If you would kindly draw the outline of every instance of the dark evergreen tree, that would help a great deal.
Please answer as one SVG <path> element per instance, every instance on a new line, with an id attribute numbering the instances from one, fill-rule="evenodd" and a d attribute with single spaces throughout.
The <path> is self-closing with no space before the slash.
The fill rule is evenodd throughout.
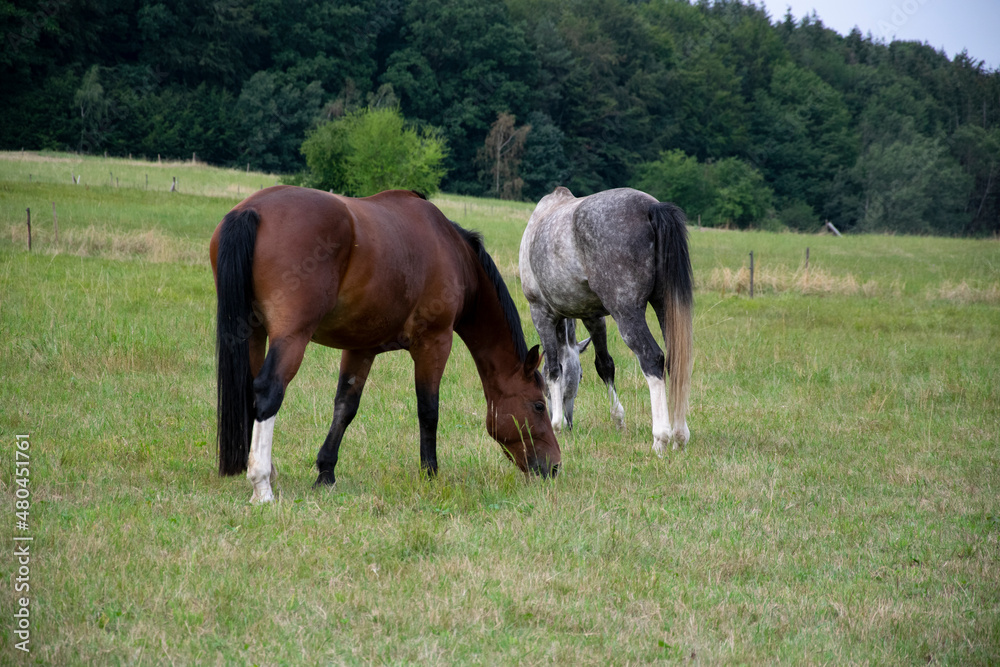
<path id="1" fill-rule="evenodd" d="M 527 119 L 532 128 L 526 139 L 525 148 L 520 168 L 520 172 L 524 183 L 522 194 L 526 199 L 535 201 L 548 194 L 557 187 L 568 183 L 570 175 L 569 164 L 564 148 L 565 135 L 553 122 L 547 114 L 538 111 L 530 113 Z"/>
<path id="2" fill-rule="evenodd" d="M 393 86 L 401 101 L 402 110 L 407 117 L 418 118 L 441 129 L 448 143 L 450 152 L 446 162 L 450 175 L 442 186 L 458 191 L 480 193 L 482 189 L 473 166 L 476 155 L 498 113 L 509 112 L 517 116 L 527 116 L 530 84 L 537 65 L 521 30 L 512 24 L 506 7 L 501 0 L 422 0 L 411 3 L 405 11 L 401 48 L 387 58 L 385 71 L 380 80 Z"/>

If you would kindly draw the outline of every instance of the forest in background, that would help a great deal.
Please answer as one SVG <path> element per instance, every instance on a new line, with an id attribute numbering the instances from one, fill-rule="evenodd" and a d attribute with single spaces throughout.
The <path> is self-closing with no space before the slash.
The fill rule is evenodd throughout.
<path id="1" fill-rule="evenodd" d="M 707 223 L 814 229 L 827 220 L 845 230 L 952 235 L 994 235 L 1000 232 L 1000 76 L 966 52 L 950 58 L 924 43 L 881 41 L 856 30 L 845 36 L 825 27 L 819 17 L 773 17 L 749 2 L 662 0 L 362 0 L 350 3 L 291 0 L 34 0 L 0 0 L 0 148 L 73 150 L 84 153 L 200 161 L 296 175 L 306 168 L 301 144 L 320 124 L 366 108 L 397 106 L 408 122 L 447 141 L 443 190 L 482 196 L 499 192 L 500 181 L 481 156 L 501 113 L 521 127 L 517 168 L 504 170 L 504 193 L 535 201 L 559 184 L 580 195 L 631 184 L 683 205 L 691 218 L 704 213 Z"/>

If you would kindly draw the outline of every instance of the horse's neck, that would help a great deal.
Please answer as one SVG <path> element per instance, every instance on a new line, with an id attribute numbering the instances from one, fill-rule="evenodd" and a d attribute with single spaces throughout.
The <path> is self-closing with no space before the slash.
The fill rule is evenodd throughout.
<path id="1" fill-rule="evenodd" d="M 483 275 L 473 305 L 469 310 L 470 314 L 461 319 L 455 329 L 468 348 L 477 367 L 485 393 L 488 399 L 499 390 L 499 382 L 504 376 L 512 373 L 522 363 L 515 348 L 510 330 L 494 287 Z"/>

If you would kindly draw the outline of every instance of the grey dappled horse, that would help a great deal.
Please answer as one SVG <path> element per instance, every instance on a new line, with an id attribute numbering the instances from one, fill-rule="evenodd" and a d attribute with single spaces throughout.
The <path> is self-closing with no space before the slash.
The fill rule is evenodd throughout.
<path id="1" fill-rule="evenodd" d="M 540 200 L 529 220 L 520 245 L 519 264 L 522 286 L 546 356 L 544 369 L 553 428 L 572 428 L 573 405 L 581 375 L 579 354 L 588 342 L 576 343 L 575 319 L 581 319 L 590 333 L 595 348 L 597 373 L 608 386 L 611 411 L 619 426 L 624 426 L 624 410 L 616 394 L 614 383 L 615 366 L 607 348 L 605 316 L 612 315 L 625 342 L 637 356 L 651 393 L 653 448 L 661 456 L 671 440 L 674 448 L 683 447 L 690 437 L 686 415 L 693 361 L 692 327 L 693 289 L 684 213 L 679 208 L 635 189 L 620 188 L 578 198 L 562 186 Z M 651 304 L 658 318 L 666 346 L 666 361 L 646 322 L 646 305 Z M 664 373 L 665 369 L 670 379 L 669 411 Z"/>

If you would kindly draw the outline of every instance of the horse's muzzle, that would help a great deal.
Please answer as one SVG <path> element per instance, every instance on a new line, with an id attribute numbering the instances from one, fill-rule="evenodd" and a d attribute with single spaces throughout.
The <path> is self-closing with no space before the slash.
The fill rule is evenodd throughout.
<path id="1" fill-rule="evenodd" d="M 545 460 L 533 462 L 529 467 L 531 472 L 538 475 L 544 479 L 550 477 L 550 476 L 554 478 L 558 473 L 560 466 L 559 462 L 550 464 L 546 458 Z"/>

